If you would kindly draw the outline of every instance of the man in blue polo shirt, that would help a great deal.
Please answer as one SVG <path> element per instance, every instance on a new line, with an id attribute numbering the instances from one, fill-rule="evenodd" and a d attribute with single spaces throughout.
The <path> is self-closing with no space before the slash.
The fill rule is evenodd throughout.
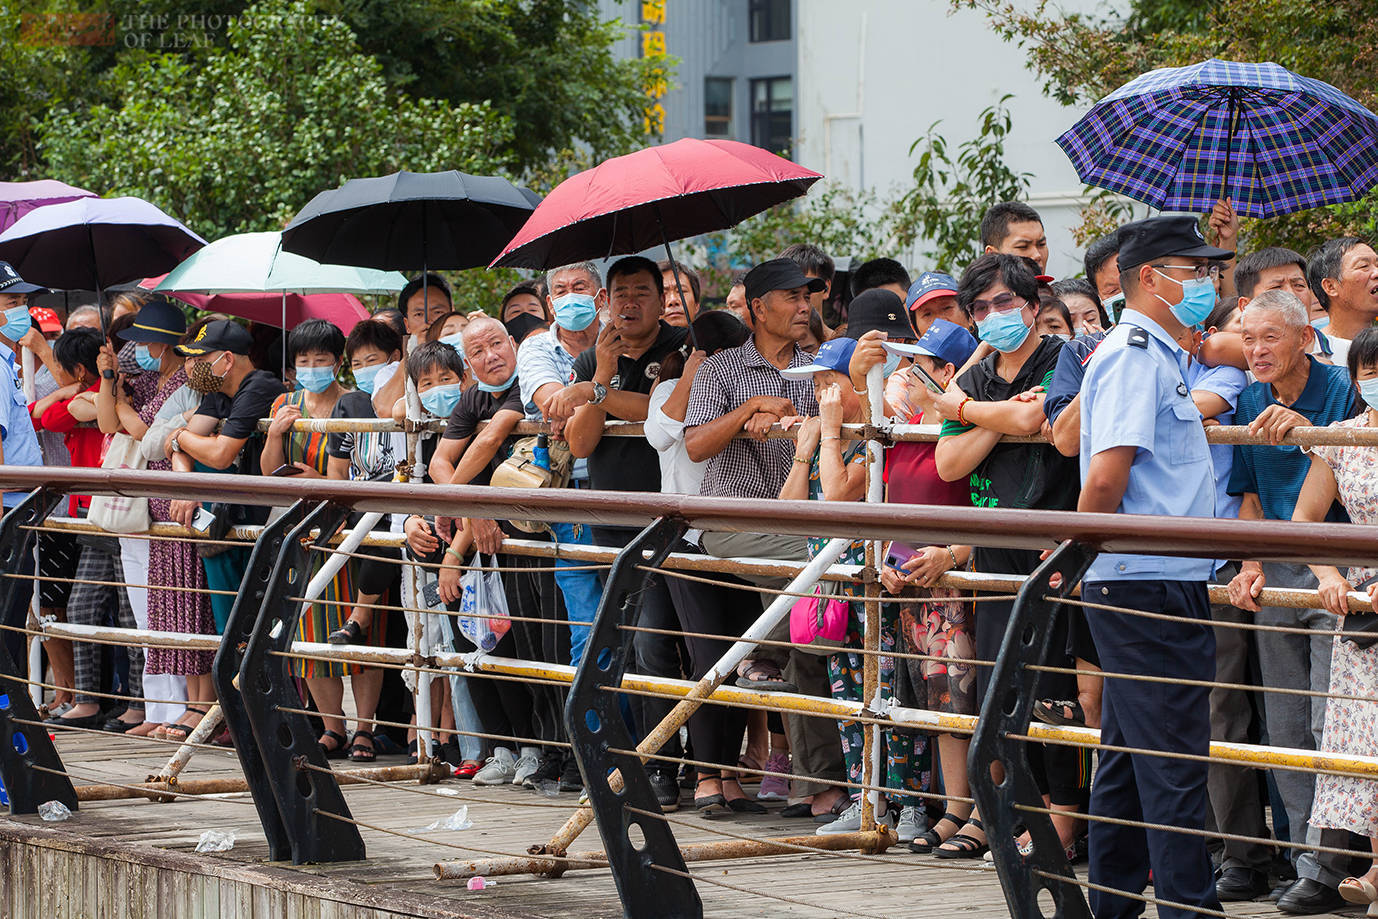
<path id="1" fill-rule="evenodd" d="M 1233 255 L 1206 244 L 1194 217 L 1157 217 L 1121 227 L 1119 263 L 1127 307 L 1088 363 L 1080 403 L 1080 511 L 1213 518 L 1215 501 L 1212 467 L 1202 421 L 1185 379 L 1188 357 L 1177 341 L 1215 307 L 1207 260 Z M 1100 767 L 1091 794 L 1092 814 L 1202 831 L 1207 807 L 1207 754 L 1210 734 L 1208 690 L 1202 686 L 1107 678 L 1102 698 Z M 1208 682 L 1214 678 L 1214 644 L 1206 583 L 1215 566 L 1211 560 L 1102 553 L 1083 578 L 1082 596 L 1104 606 L 1086 618 L 1105 672 Z M 1089 828 L 1090 883 L 1090 904 L 1097 919 L 1130 919 L 1143 913 L 1141 894 L 1152 874 L 1158 897 L 1182 906 L 1158 905 L 1159 916 L 1180 919 L 1196 915 L 1195 908 L 1220 910 L 1210 860 L 1202 836 L 1094 821 Z M 1150 619 L 1114 608 L 1169 614 L 1172 620 Z M 1169 756 L 1123 752 L 1124 747 L 1163 752 Z"/>
<path id="2" fill-rule="evenodd" d="M 1324 364 L 1308 353 L 1316 340 L 1305 305 L 1289 290 L 1268 290 L 1249 302 L 1242 313 L 1242 343 L 1246 359 L 1257 380 L 1240 394 L 1235 422 L 1265 436 L 1272 445 L 1236 445 L 1229 490 L 1241 496 L 1240 519 L 1290 520 L 1310 463 L 1301 448 L 1279 443 L 1296 426 L 1323 426 L 1353 416 L 1354 392 L 1346 368 Z M 1262 694 L 1270 743 L 1277 746 L 1316 750 L 1320 745 L 1329 680 L 1329 662 L 1336 617 L 1324 610 L 1261 607 L 1256 600 L 1264 586 L 1315 589 L 1317 581 L 1306 565 L 1244 561 L 1229 586 L 1231 603 L 1254 614 L 1255 623 L 1311 629 L 1315 637 L 1265 631 L 1255 634 L 1263 686 L 1320 692 L 1314 698 L 1272 692 Z M 1301 915 L 1327 912 L 1343 903 L 1336 888 L 1346 874 L 1341 856 L 1291 850 L 1299 880 L 1277 901 L 1280 910 Z M 1308 825 L 1315 777 L 1309 773 L 1280 769 L 1274 776 L 1294 838 L 1305 832 L 1309 846 L 1323 843 L 1322 831 Z M 1346 520 L 1338 505 L 1327 519 Z"/>
<path id="3" fill-rule="evenodd" d="M 26 399 L 18 379 L 18 342 L 29 331 L 32 322 L 27 305 L 28 294 L 45 289 L 25 282 L 8 262 L 0 262 L 0 464 L 7 466 L 42 466 L 43 460 Z M 22 609 L 30 605 L 31 593 L 21 588 L 12 594 L 12 608 L 4 612 L 6 623 L 23 624 Z M 25 660 L 23 635 L 8 631 L 2 639 L 13 660 L 21 664 Z M 6 512 L 25 498 L 24 492 L 5 492 L 2 497 Z M 21 574 L 32 574 L 32 559 L 26 556 Z M 20 586 L 32 584 L 26 580 Z"/>

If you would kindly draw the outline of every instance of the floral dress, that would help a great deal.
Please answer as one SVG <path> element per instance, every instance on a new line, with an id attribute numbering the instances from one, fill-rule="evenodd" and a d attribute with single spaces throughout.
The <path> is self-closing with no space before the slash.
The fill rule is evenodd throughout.
<path id="1" fill-rule="evenodd" d="M 880 784 L 887 788 L 908 791 L 922 791 L 929 778 L 930 762 L 926 733 L 886 728 L 882 729 L 885 752 L 885 774 Z M 865 603 L 850 602 L 845 648 L 828 656 L 828 671 L 832 698 L 842 701 L 864 701 L 864 675 L 865 655 L 857 652 L 863 647 Z M 860 722 L 844 721 L 838 723 L 849 782 L 859 786 L 867 781 L 863 773 L 864 733 Z M 881 606 L 879 648 L 883 652 L 894 652 L 897 638 L 897 615 L 895 605 L 886 603 Z M 879 689 L 883 697 L 894 698 L 895 658 L 883 655 L 878 658 Z M 810 500 L 824 500 L 821 485 L 819 452 L 815 451 L 810 466 L 808 496 Z M 838 564 L 865 565 L 865 541 L 855 540 L 837 560 Z M 865 461 L 865 442 L 858 442 L 843 452 L 844 465 Z M 849 582 L 837 586 L 837 594 L 862 598 L 865 592 L 863 585 Z M 829 539 L 809 537 L 808 554 L 811 560 L 829 543 Z M 894 804 L 899 807 L 921 805 L 921 799 L 902 795 Z M 852 791 L 852 797 L 857 800 L 861 793 Z"/>
<path id="2" fill-rule="evenodd" d="M 320 598 L 324 602 L 315 603 L 301 613 L 298 625 L 298 641 L 324 643 L 331 632 L 341 628 L 349 613 L 348 603 L 353 601 L 351 578 L 352 561 L 344 566 L 326 587 Z M 304 463 L 322 475 L 326 474 L 329 456 L 327 448 L 328 435 L 314 432 L 294 432 L 285 436 L 285 464 Z M 349 670 L 346 666 L 332 662 L 292 659 L 291 664 L 293 676 L 308 678 L 335 677 L 343 676 Z M 292 404 L 300 407 L 303 419 L 312 417 L 306 403 L 306 390 L 300 390 L 278 396 L 270 411 L 274 417 L 283 405 Z M 325 561 L 326 554 L 313 551 L 307 584 Z"/>
<path id="3" fill-rule="evenodd" d="M 207 583 L 202 564 L 192 541 L 152 540 L 149 545 L 148 604 L 148 624 L 150 629 L 192 634 L 214 635 L 216 630 L 209 596 L 204 593 Z M 148 673 L 184 676 L 210 673 L 214 652 L 165 648 L 148 648 L 146 668 Z M 135 391 L 132 404 L 138 405 L 145 389 L 152 391 L 139 408 L 140 419 L 150 425 L 166 401 L 187 382 L 186 370 L 179 368 L 164 384 L 157 386 L 158 373 L 139 374 L 130 381 Z M 170 522 L 170 498 L 149 498 L 150 519 L 155 522 Z M 169 471 L 172 463 L 165 458 L 148 462 L 149 471 Z M 191 588 L 195 591 L 159 589 L 169 587 Z"/>
<path id="4" fill-rule="evenodd" d="M 1357 700 L 1378 698 L 1378 646 L 1363 649 L 1337 636 L 1332 643 L 1329 694 L 1353 698 L 1331 698 L 1327 701 L 1321 749 L 1325 752 L 1371 756 L 1378 747 L 1378 702 Z M 1378 837 L 1378 781 L 1350 776 L 1318 774 L 1310 823 L 1318 827 L 1342 829 L 1367 837 Z M 1308 450 L 1328 464 L 1335 476 L 1339 497 L 1353 523 L 1364 524 L 1378 523 L 1378 450 L 1365 446 L 1316 446 Z M 1351 584 L 1359 584 L 1378 573 L 1374 568 L 1352 568 L 1346 573 Z M 1368 429 L 1368 411 L 1353 419 L 1337 422 L 1331 426 Z"/>

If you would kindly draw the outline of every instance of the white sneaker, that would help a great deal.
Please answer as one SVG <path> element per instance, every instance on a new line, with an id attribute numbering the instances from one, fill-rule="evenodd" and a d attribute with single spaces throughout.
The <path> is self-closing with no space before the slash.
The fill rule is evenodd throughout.
<path id="1" fill-rule="evenodd" d="M 494 754 L 487 759 L 484 766 L 473 776 L 472 783 L 476 785 L 500 785 L 512 782 L 516 772 L 516 760 L 511 751 L 505 748 L 499 747 L 494 749 Z"/>
<path id="2" fill-rule="evenodd" d="M 860 800 L 854 800 L 835 820 L 816 829 L 815 835 L 827 835 L 858 832 L 861 826 L 862 805 Z M 883 816 L 877 816 L 877 823 L 887 825 L 893 828 L 895 820 L 894 811 L 889 811 Z"/>
<path id="3" fill-rule="evenodd" d="M 525 786 L 527 782 L 536 772 L 540 763 L 540 751 L 536 747 L 520 747 L 520 754 L 515 763 L 515 771 L 512 780 L 513 784 Z"/>
<path id="4" fill-rule="evenodd" d="M 912 841 L 929 830 L 930 826 L 926 812 L 921 806 L 904 806 L 901 811 L 896 830 L 899 843 L 907 843 Z"/>

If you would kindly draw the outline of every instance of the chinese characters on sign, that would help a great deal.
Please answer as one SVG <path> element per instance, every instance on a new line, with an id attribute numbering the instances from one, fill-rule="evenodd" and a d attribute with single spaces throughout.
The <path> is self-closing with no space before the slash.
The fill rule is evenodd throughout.
<path id="1" fill-rule="evenodd" d="M 645 112 L 645 132 L 650 135 L 658 135 L 664 133 L 666 112 L 662 100 L 668 89 L 668 71 L 665 32 L 666 10 L 667 0 L 641 0 L 642 33 L 641 38 L 641 55 L 646 65 L 643 87 L 647 96 Z"/>

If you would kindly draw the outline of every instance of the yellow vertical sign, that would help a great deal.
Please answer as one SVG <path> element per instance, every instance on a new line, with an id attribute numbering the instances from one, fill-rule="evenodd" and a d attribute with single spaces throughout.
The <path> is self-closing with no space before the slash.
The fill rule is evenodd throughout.
<path id="1" fill-rule="evenodd" d="M 668 89 L 668 74 L 665 26 L 667 0 L 641 0 L 641 56 L 647 65 L 644 70 L 643 87 L 647 97 L 644 124 L 646 133 L 653 136 L 664 134 L 666 113 L 662 100 Z"/>

